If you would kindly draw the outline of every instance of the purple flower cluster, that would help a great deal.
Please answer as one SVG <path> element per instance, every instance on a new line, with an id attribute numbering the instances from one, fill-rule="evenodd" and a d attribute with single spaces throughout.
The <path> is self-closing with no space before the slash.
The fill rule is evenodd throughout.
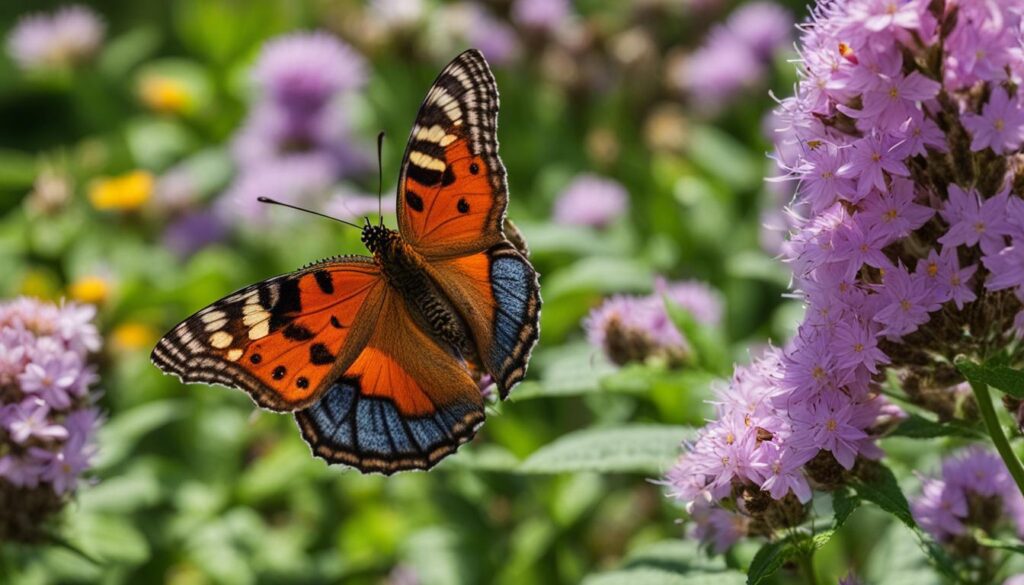
<path id="1" fill-rule="evenodd" d="M 958 353 L 980 360 L 1011 338 L 1024 293 L 1024 169 L 1018 160 L 1024 123 L 1017 87 L 1024 72 L 1021 11 L 1008 0 L 980 3 L 945 4 L 924 1 L 824 0 L 801 30 L 801 76 L 796 95 L 781 101 L 777 113 L 776 160 L 799 185 L 790 212 L 794 227 L 781 255 L 792 266 L 794 290 L 806 304 L 805 318 L 790 343 L 747 368 L 738 368 L 731 385 L 719 391 L 719 414 L 668 476 L 675 495 L 692 505 L 711 505 L 739 494 L 756 502 L 764 492 L 780 503 L 790 495 L 806 503 L 813 487 L 830 489 L 844 482 L 859 458 L 874 459 L 882 455 L 874 440 L 898 412 L 878 396 L 884 369 L 892 368 L 902 377 L 909 398 L 947 418 L 959 415 L 955 387 L 963 380 L 950 364 Z M 739 500 L 736 508 L 757 520 L 760 514 Z"/>
<path id="2" fill-rule="evenodd" d="M 95 449 L 93 439 L 99 420 L 99 412 L 93 405 L 94 395 L 90 395 L 89 388 L 98 380 L 94 370 L 87 362 L 89 354 L 99 349 L 101 340 L 92 320 L 95 315 L 95 307 L 70 303 L 58 306 L 26 297 L 0 304 L 0 499 L 28 515 L 45 515 L 61 502 L 64 496 L 73 491 L 82 473 L 88 468 Z M 24 516 L 6 515 L 0 522 L 0 536 L 18 537 L 23 531 L 15 527 Z"/>
<path id="3" fill-rule="evenodd" d="M 304 196 L 323 192 L 339 178 L 365 168 L 367 160 L 363 152 L 352 143 L 344 106 L 345 98 L 366 83 L 366 61 L 354 49 L 327 32 L 291 33 L 270 41 L 264 46 L 251 74 L 259 95 L 243 125 L 233 140 L 233 152 L 239 174 L 222 199 L 222 210 L 230 217 L 239 217 L 239 208 L 246 219 L 262 218 L 262 208 L 255 199 L 263 194 L 294 203 Z"/>
<path id="4" fill-rule="evenodd" d="M 626 189 L 618 182 L 585 172 L 575 177 L 570 183 L 558 196 L 553 209 L 553 218 L 556 223 L 564 225 L 579 225 L 603 228 L 622 216 L 628 209 L 629 195 Z"/>
<path id="5" fill-rule="evenodd" d="M 92 9 L 79 5 L 70 5 L 51 13 L 31 14 L 20 19 L 8 36 L 7 43 L 8 54 L 22 69 L 29 70 L 61 68 L 75 65 L 90 60 L 102 46 L 106 25 Z"/>
<path id="6" fill-rule="evenodd" d="M 612 362 L 620 365 L 631 362 L 641 362 L 651 357 L 659 357 L 667 360 L 671 365 L 681 363 L 689 353 L 689 347 L 686 340 L 669 317 L 665 304 L 667 300 L 688 311 L 698 323 L 714 327 L 720 323 L 722 315 L 722 302 L 718 293 L 702 282 L 688 281 L 670 283 L 660 278 L 655 285 L 655 293 L 647 296 L 616 295 L 607 299 L 587 316 L 584 323 L 588 341 L 594 346 L 602 349 Z"/>
<path id="7" fill-rule="evenodd" d="M 968 535 L 970 528 L 981 528 L 990 534 L 1006 519 L 1011 520 L 1019 536 L 1024 536 L 1024 500 L 999 456 L 992 452 L 973 447 L 945 460 L 942 465 L 941 477 L 934 478 L 922 477 L 922 493 L 911 505 L 912 512 L 919 525 L 940 542 L 949 542 L 957 537 Z"/>
<path id="8" fill-rule="evenodd" d="M 734 11 L 724 23 L 713 28 L 703 44 L 671 75 L 673 83 L 680 89 L 691 95 L 699 106 L 713 110 L 743 91 L 760 85 L 776 52 L 789 44 L 792 37 L 793 19 L 787 11 L 773 2 L 761 1 L 742 5 Z"/>

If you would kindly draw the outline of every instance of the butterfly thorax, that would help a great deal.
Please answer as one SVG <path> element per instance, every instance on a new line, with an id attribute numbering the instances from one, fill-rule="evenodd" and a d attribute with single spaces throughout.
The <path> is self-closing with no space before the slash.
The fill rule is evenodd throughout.
<path id="1" fill-rule="evenodd" d="M 379 226 L 366 226 L 363 230 L 363 241 L 380 267 L 386 280 L 403 298 L 412 315 L 426 332 L 457 350 L 465 359 L 475 355 L 467 326 L 450 301 L 428 274 L 423 257 L 404 241 L 399 232 Z"/>

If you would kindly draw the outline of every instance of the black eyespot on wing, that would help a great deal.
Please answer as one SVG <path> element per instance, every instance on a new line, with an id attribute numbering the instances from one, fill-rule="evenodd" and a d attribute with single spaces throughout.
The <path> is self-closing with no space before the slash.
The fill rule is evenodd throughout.
<path id="1" fill-rule="evenodd" d="M 296 385 L 301 389 L 306 389 L 309 385 L 309 380 L 305 377 L 299 377 L 296 381 Z"/>
<path id="2" fill-rule="evenodd" d="M 338 319 L 336 316 L 331 316 L 330 321 L 331 325 L 335 328 L 339 329 L 343 328 L 343 324 Z"/>
<path id="3" fill-rule="evenodd" d="M 469 204 L 465 198 L 460 198 L 457 204 L 457 208 L 459 212 L 464 214 L 469 212 L 470 208 Z"/>
<path id="4" fill-rule="evenodd" d="M 283 334 L 287 339 L 295 341 L 306 341 L 313 338 L 314 336 L 313 332 L 303 326 L 294 323 L 289 325 L 284 329 Z"/>
<path id="5" fill-rule="evenodd" d="M 329 350 L 325 344 L 321 343 L 313 343 L 310 348 L 310 362 L 315 365 L 327 365 L 333 363 L 335 359 L 335 357 Z"/>
<path id="6" fill-rule="evenodd" d="M 422 212 L 424 208 L 424 204 L 422 199 L 419 195 L 414 192 L 410 190 L 406 190 L 405 198 L 408 206 L 415 211 Z"/>
<path id="7" fill-rule="evenodd" d="M 250 359 L 251 363 L 255 364 L 259 364 L 262 360 L 262 356 L 258 353 L 255 353 L 250 356 Z"/>
<path id="8" fill-rule="evenodd" d="M 319 270 L 313 273 L 318 286 L 323 293 L 329 295 L 334 293 L 334 287 L 333 280 L 328 272 L 324 270 Z"/>
<path id="9" fill-rule="evenodd" d="M 479 173 L 480 169 L 479 165 L 475 162 L 474 162 L 470 164 L 469 169 L 471 174 L 475 175 Z"/>
<path id="10" fill-rule="evenodd" d="M 277 366 L 272 373 L 272 378 L 275 380 L 280 380 L 287 374 L 287 369 L 283 366 Z"/>

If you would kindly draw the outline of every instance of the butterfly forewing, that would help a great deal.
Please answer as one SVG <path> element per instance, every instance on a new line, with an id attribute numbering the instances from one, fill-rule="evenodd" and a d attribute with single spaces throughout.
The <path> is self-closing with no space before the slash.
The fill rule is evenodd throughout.
<path id="1" fill-rule="evenodd" d="M 278 411 L 292 411 L 309 405 L 356 357 L 372 331 L 380 308 L 384 286 L 378 267 L 368 258 L 348 257 L 341 260 L 322 263 L 298 272 L 269 279 L 241 290 L 203 309 L 179 324 L 160 340 L 152 354 L 153 363 L 166 372 L 177 375 L 182 381 L 218 384 L 245 390 L 259 406 Z"/>
<path id="2" fill-rule="evenodd" d="M 458 56 L 440 74 L 428 92 L 415 121 L 403 161 L 398 202 L 399 226 L 404 239 L 426 257 L 445 257 L 481 252 L 503 240 L 502 227 L 508 196 L 505 169 L 498 155 L 497 130 L 498 94 L 493 75 L 479 51 L 469 50 Z"/>

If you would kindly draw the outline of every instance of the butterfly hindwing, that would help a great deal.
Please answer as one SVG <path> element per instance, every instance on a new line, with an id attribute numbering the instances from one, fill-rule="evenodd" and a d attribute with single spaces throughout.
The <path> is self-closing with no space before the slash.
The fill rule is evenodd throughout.
<path id="1" fill-rule="evenodd" d="M 513 386 L 524 377 L 531 350 L 538 339 L 541 302 L 537 274 L 525 257 L 508 242 L 502 242 L 481 253 L 433 262 L 428 268 L 445 293 L 459 309 L 471 330 L 482 364 L 495 380 L 501 397 L 505 398 Z"/>
<path id="2" fill-rule="evenodd" d="M 372 332 L 383 296 L 384 283 L 378 267 L 368 258 L 346 257 L 339 260 L 323 262 L 298 272 L 269 279 L 241 290 L 196 313 L 175 327 L 159 341 L 152 354 L 152 361 L 163 371 L 177 375 L 182 381 L 218 384 L 245 390 L 259 406 L 276 411 L 293 411 L 311 404 L 340 374 L 341 370 L 355 359 Z"/>
<path id="3" fill-rule="evenodd" d="M 404 469 L 426 469 L 470 439 L 484 418 L 482 397 L 463 360 L 452 351 L 445 349 L 418 327 L 399 296 L 391 292 L 384 301 L 378 327 L 357 359 L 315 404 L 295 414 L 301 432 L 314 454 L 330 462 L 347 464 L 361 470 L 388 474 Z"/>
<path id="4" fill-rule="evenodd" d="M 498 155 L 497 131 L 498 93 L 492 73 L 482 55 L 477 50 L 469 50 L 458 56 L 440 74 L 428 92 L 413 127 L 402 164 L 398 202 L 399 225 L 404 239 L 426 257 L 446 257 L 483 251 L 503 240 L 502 226 L 508 198 L 505 169 Z"/>

